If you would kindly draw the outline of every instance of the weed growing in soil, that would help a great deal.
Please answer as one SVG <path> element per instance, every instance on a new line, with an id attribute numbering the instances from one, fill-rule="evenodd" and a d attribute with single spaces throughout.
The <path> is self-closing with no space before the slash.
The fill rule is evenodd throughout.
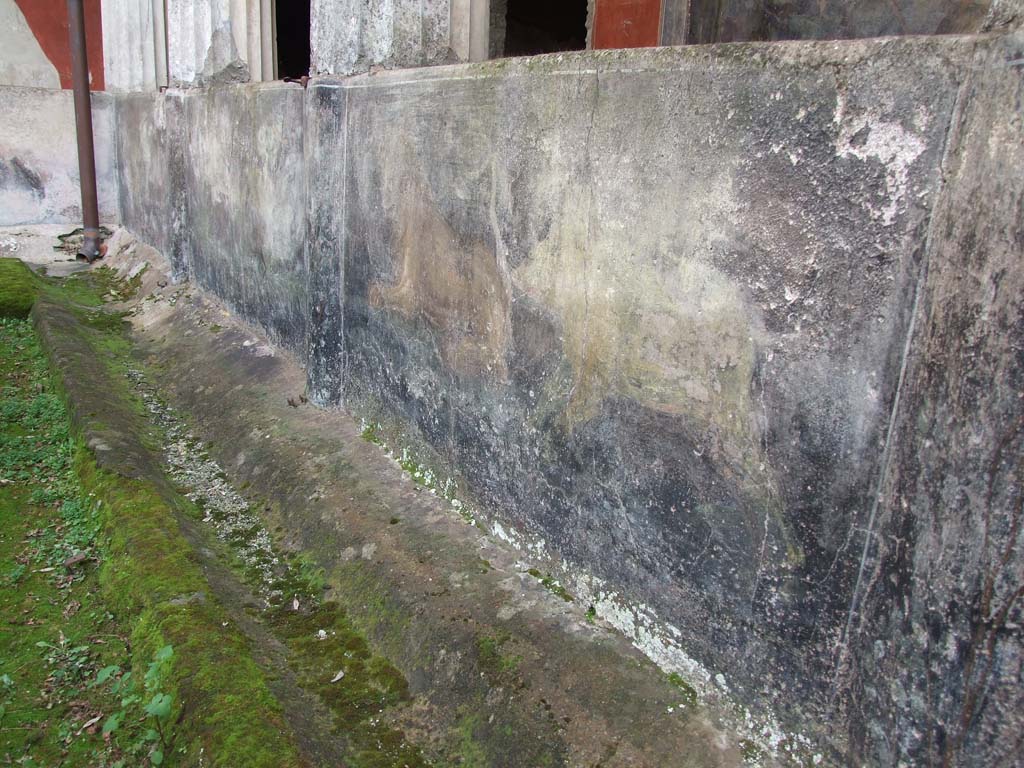
<path id="1" fill-rule="evenodd" d="M 121 758 L 121 745 L 100 734 L 102 718 L 117 705 L 111 692 L 91 689 L 88 684 L 101 665 L 127 658 L 126 638 L 99 594 L 98 565 L 101 559 L 99 504 L 82 492 L 73 468 L 74 446 L 64 405 L 54 385 L 33 328 L 27 320 L 0 318 L 0 582 L 0 611 L 8 630 L 0 634 L 0 762 L 26 766 L 65 765 L 114 766 Z"/>

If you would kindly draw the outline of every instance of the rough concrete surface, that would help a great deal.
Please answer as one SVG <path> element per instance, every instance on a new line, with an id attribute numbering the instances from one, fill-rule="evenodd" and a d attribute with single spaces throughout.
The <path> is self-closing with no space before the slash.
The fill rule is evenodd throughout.
<path id="1" fill-rule="evenodd" d="M 0 87 L 0 226 L 45 223 L 80 223 L 81 205 L 73 96 L 70 91 L 9 87 Z M 114 147 L 114 101 L 104 93 L 93 93 L 92 100 L 100 216 L 102 223 L 109 224 L 118 222 L 118 183 Z"/>
<path id="2" fill-rule="evenodd" d="M 0 258 L 17 258 L 34 270 L 51 276 L 62 277 L 86 269 L 88 265 L 67 250 L 54 248 L 60 243 L 59 236 L 68 233 L 71 228 L 68 224 L 53 224 L 49 225 L 32 225 L 5 227 L 0 227 Z"/>
<path id="3" fill-rule="evenodd" d="M 391 660 L 408 680 L 414 704 L 398 713 L 396 725 L 440 765 L 470 764 L 532 767 L 540 765 L 619 766 L 739 766 L 753 743 L 732 714 L 678 687 L 603 620 L 586 616 L 587 605 L 562 599 L 530 574 L 520 552 L 462 520 L 446 501 L 420 487 L 380 447 L 362 438 L 359 425 L 348 415 L 290 403 L 303 389 L 306 374 L 297 361 L 188 284 L 167 286 L 160 258 L 147 253 L 148 265 L 137 300 L 125 306 L 137 331 L 134 341 L 159 394 L 184 412 L 237 488 L 262 509 L 267 524 L 290 551 L 302 553 L 314 567 L 323 568 L 331 599 L 338 601 L 366 632 L 376 651 Z M 107 431 L 102 440 L 120 454 L 123 442 L 139 445 L 138 435 Z M 112 265 L 125 275 L 134 262 L 128 254 L 115 253 Z"/>
<path id="4" fill-rule="evenodd" d="M 219 294 L 240 315 L 263 326 L 279 342 L 301 354 L 306 344 L 306 275 L 304 253 L 306 231 L 303 90 L 297 85 L 279 83 L 248 87 L 230 86 L 124 97 L 118 100 L 119 120 L 118 146 L 124 183 L 120 203 L 136 234 L 168 255 L 176 276 L 194 275 L 201 284 Z"/>
<path id="5" fill-rule="evenodd" d="M 967 765 L 1002 759 L 1015 736 L 1013 680 L 1019 672 L 1019 565 L 985 581 L 993 550 L 1020 557 L 1014 526 L 992 535 L 957 570 L 931 540 L 953 541 L 987 515 L 1013 520 L 1013 474 L 992 475 L 992 500 L 958 512 L 956 485 L 977 478 L 981 459 L 967 447 L 1021 419 L 1013 359 L 1022 338 L 1008 266 L 1021 255 L 1019 189 L 1007 183 L 1020 159 L 1003 148 L 1019 145 L 1021 73 L 1013 40 L 953 37 L 602 52 L 314 81 L 304 95 L 304 181 L 274 177 L 297 151 L 280 133 L 299 100 L 284 90 L 227 90 L 120 103 L 122 138 L 178 98 L 183 122 L 163 126 L 165 154 L 123 145 L 125 224 L 164 233 L 147 186 L 183 203 L 189 252 L 174 264 L 307 358 L 309 396 L 324 406 L 344 405 L 457 486 L 499 536 L 518 543 L 666 669 L 684 673 L 706 695 L 726 694 L 765 719 L 775 710 L 787 728 L 806 731 L 834 754 L 871 764 L 911 763 L 942 752 Z M 986 385 L 984 409 L 960 400 L 951 362 L 941 379 L 928 359 L 968 362 L 977 352 L 944 339 L 974 317 L 996 386 Z M 919 582 L 940 573 L 930 589 L 957 589 L 951 613 L 922 636 L 932 604 Z M 978 261 L 975 295 L 954 290 L 958 262 Z M 301 205 L 308 205 L 306 254 L 295 246 Z M 925 452 L 956 440 L 964 456 Z M 921 657 L 941 643 L 946 657 Z"/>
<path id="6" fill-rule="evenodd" d="M 451 3 L 446 0 L 313 0 L 311 26 L 312 74 L 346 75 L 368 70 L 372 67 L 415 67 L 454 61 L 451 37 Z"/>
<path id="7" fill-rule="evenodd" d="M 893 35 L 920 35 L 977 33 L 1007 26 L 1018 16 L 1022 20 L 1020 0 L 767 0 L 667 0 L 671 5 L 689 7 L 689 28 L 687 38 L 679 37 L 687 31 L 677 27 L 675 39 L 662 40 L 666 44 L 769 40 L 797 40 L 863 38 Z"/>

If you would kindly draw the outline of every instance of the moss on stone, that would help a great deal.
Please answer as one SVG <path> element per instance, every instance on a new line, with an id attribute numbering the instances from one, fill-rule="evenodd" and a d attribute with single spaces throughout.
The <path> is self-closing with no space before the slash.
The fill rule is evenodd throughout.
<path id="1" fill-rule="evenodd" d="M 175 649 L 166 689 L 173 694 L 179 727 L 174 751 L 182 764 L 196 764 L 201 751 L 205 765 L 288 766 L 300 764 L 291 733 L 246 640 L 214 597 L 193 546 L 180 531 L 179 520 L 202 518 L 201 511 L 167 483 L 159 468 L 143 468 L 141 478 L 130 478 L 99 467 L 83 446 L 78 455 L 79 472 L 88 489 L 102 500 L 111 557 L 100 578 L 118 612 L 138 617 L 132 637 L 134 664 L 143 668 L 156 650 L 168 644 Z M 406 679 L 390 662 L 372 652 L 360 631 L 336 604 L 319 602 L 324 584 L 324 571 L 307 557 L 282 554 L 281 569 L 272 585 L 273 607 L 265 619 L 271 630 L 288 647 L 287 662 L 303 689 L 315 693 L 332 713 L 337 737 L 345 743 L 346 764 L 358 768 L 426 767 L 425 757 L 381 713 L 410 699 Z M 106 282 L 86 282 L 76 289 L 84 300 L 64 314 L 75 319 L 74 327 L 48 322 L 48 334 L 74 335 L 77 344 L 88 346 L 108 397 L 97 414 L 90 414 L 84 429 L 95 431 L 99 417 L 111 422 L 114 434 L 126 431 L 145 441 L 149 429 L 140 397 L 125 381 L 131 350 L 120 318 L 92 310 L 88 294 L 108 289 Z M 233 563 L 234 542 L 208 542 L 243 580 L 253 584 L 260 579 L 239 560 Z M 370 600 L 382 613 L 387 611 L 386 596 L 373 593 Z M 292 596 L 301 597 L 302 610 L 294 610 Z"/>
<path id="2" fill-rule="evenodd" d="M 138 616 L 132 632 L 133 664 L 141 673 L 157 648 L 167 645 L 175 647 L 167 688 L 174 698 L 179 726 L 174 746 L 187 765 L 202 752 L 207 765 L 296 766 L 302 764 L 286 728 L 280 707 L 272 696 L 245 639 L 231 623 L 227 612 L 206 594 L 209 588 L 189 545 L 180 532 L 174 512 L 150 483 L 116 476 L 99 468 L 83 445 L 75 460 L 85 488 L 100 500 L 109 557 L 101 569 L 100 581 L 109 604 L 123 616 Z"/>
<path id="3" fill-rule="evenodd" d="M 698 700 L 698 695 L 696 689 L 688 683 L 677 673 L 673 672 L 668 675 L 668 681 L 673 685 L 679 689 L 682 694 L 685 705 L 692 708 L 697 706 Z"/>
<path id="4" fill-rule="evenodd" d="M 573 602 L 574 598 L 554 577 L 549 574 L 542 574 L 537 568 L 529 568 L 527 573 L 540 581 L 542 585 L 553 594 L 567 602 Z"/>
<path id="5" fill-rule="evenodd" d="M 416 746 L 408 743 L 401 731 L 388 725 L 382 713 L 410 699 L 408 684 L 403 675 L 386 659 L 373 653 L 365 639 L 337 604 L 325 603 L 308 610 L 295 610 L 287 604 L 273 612 L 271 623 L 278 635 L 284 638 L 291 652 L 291 665 L 298 675 L 302 687 L 316 692 L 331 710 L 337 735 L 347 742 L 348 765 L 358 768 L 425 767 L 428 763 Z"/>
<path id="6" fill-rule="evenodd" d="M 510 635 L 506 633 L 501 633 L 497 635 L 479 637 L 477 641 L 478 660 L 482 670 L 495 684 L 500 683 L 515 675 L 522 661 L 522 655 L 507 654 L 503 652 L 503 646 L 510 641 Z"/>
<path id="7" fill-rule="evenodd" d="M 24 318 L 28 316 L 39 292 L 39 280 L 19 259 L 0 258 L 0 318 Z"/>
<path id="8" fill-rule="evenodd" d="M 130 298 L 133 293 L 132 282 L 121 280 L 113 269 L 106 267 L 99 267 L 76 273 L 62 279 L 49 278 L 44 281 L 43 290 L 47 295 L 59 303 L 70 306 L 100 308 L 105 302 L 105 297 L 111 294 L 123 299 Z"/>
<path id="9" fill-rule="evenodd" d="M 34 317 L 52 356 L 62 362 L 55 366 L 78 431 L 75 466 L 84 490 L 99 502 L 106 555 L 98 579 L 110 609 L 132 627 L 132 668 L 142 674 L 156 650 L 170 644 L 174 649 L 163 690 L 173 697 L 173 747 L 164 764 L 223 766 L 296 767 L 303 764 L 293 736 L 245 637 L 212 595 L 195 553 L 180 529 L 178 498 L 159 473 L 130 451 L 118 458 L 140 463 L 113 471 L 99 465 L 87 445 L 85 436 L 132 434 L 145 423 L 140 417 L 140 404 L 117 373 L 127 366 L 129 346 L 120 318 L 89 309 L 108 285 L 107 275 L 80 283 L 74 290 L 75 305 L 55 287 L 47 287 L 48 301 L 36 308 Z"/>

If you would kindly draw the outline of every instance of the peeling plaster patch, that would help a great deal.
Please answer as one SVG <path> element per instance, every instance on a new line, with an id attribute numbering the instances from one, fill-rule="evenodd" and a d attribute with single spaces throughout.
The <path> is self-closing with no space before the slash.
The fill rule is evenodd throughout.
<path id="1" fill-rule="evenodd" d="M 59 89 L 61 85 L 57 70 L 47 57 L 24 16 L 13 0 L 0 0 L 0 48 L 3 52 L 0 62 L 0 84 L 18 86 Z"/>
<path id="2" fill-rule="evenodd" d="M 864 162 L 876 159 L 885 169 L 885 204 L 879 209 L 872 207 L 870 211 L 873 218 L 880 218 L 886 226 L 891 226 L 902 209 L 902 203 L 907 194 L 911 166 L 926 149 L 925 141 L 918 135 L 907 130 L 898 123 L 884 120 L 873 110 L 852 119 L 845 119 L 846 102 L 840 93 L 837 102 L 834 123 L 840 127 L 836 142 L 836 156 L 842 158 L 852 157 Z M 919 107 L 914 120 L 916 129 L 923 131 L 931 120 L 925 107 Z"/>
<path id="3" fill-rule="evenodd" d="M 204 3 L 195 3 L 184 0 L 167 0 L 168 29 L 188 30 L 192 34 L 170 35 L 168 42 L 168 64 L 172 85 L 188 87 L 218 83 L 243 82 L 249 79 L 249 71 L 238 50 L 232 30 L 232 10 L 227 0 L 214 0 Z"/>

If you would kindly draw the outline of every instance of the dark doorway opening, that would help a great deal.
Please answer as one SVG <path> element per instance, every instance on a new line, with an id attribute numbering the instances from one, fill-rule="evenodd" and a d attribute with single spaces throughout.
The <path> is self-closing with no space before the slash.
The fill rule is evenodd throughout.
<path id="1" fill-rule="evenodd" d="M 311 60 L 310 51 L 310 0 L 299 2 L 279 0 L 275 4 L 276 37 L 277 49 L 277 78 L 298 78 L 309 74 Z"/>
<path id="2" fill-rule="evenodd" d="M 507 0 L 504 56 L 517 56 L 586 49 L 587 0 L 560 0 L 556 3 L 549 0 Z"/>

